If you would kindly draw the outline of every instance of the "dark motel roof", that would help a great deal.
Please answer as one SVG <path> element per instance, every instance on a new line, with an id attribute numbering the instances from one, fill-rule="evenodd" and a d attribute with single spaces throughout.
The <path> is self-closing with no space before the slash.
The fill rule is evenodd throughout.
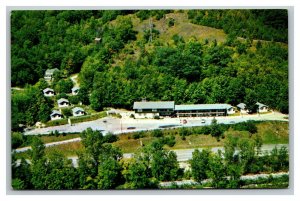
<path id="1" fill-rule="evenodd" d="M 141 102 L 134 102 L 133 110 L 134 109 L 174 109 L 175 102 L 173 101 L 143 101 Z"/>
<path id="2" fill-rule="evenodd" d="M 241 109 L 245 109 L 246 108 L 246 104 L 245 103 L 241 103 L 236 106 Z"/>
<path id="3" fill-rule="evenodd" d="M 188 104 L 186 105 L 175 105 L 175 110 L 178 111 L 197 110 L 215 110 L 228 109 L 232 108 L 232 106 L 228 104 Z"/>
<path id="4" fill-rule="evenodd" d="M 60 104 L 64 102 L 70 103 L 69 102 L 67 99 L 63 98 L 62 98 L 57 101 L 59 105 Z"/>
<path id="5" fill-rule="evenodd" d="M 43 93 L 52 92 L 54 92 L 54 90 L 50 88 L 47 88 L 43 90 Z"/>
<path id="6" fill-rule="evenodd" d="M 76 107 L 72 109 L 72 112 L 75 113 L 80 112 L 84 112 L 84 110 L 80 107 Z"/>
<path id="7" fill-rule="evenodd" d="M 56 110 L 53 110 L 50 116 L 58 115 L 62 115 L 60 111 Z"/>

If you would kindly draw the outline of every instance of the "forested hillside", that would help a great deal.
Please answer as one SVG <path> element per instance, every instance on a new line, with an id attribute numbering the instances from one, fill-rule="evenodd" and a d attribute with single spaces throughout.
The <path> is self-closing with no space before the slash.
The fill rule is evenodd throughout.
<path id="1" fill-rule="evenodd" d="M 235 105 L 241 102 L 259 101 L 284 113 L 288 113 L 288 81 L 287 12 L 283 10 L 225 10 L 177 11 L 172 10 L 136 11 L 91 11 L 13 11 L 11 15 L 11 80 L 12 86 L 25 87 L 25 90 L 16 92 L 12 97 L 12 122 L 30 124 L 36 121 L 45 121 L 45 115 L 52 107 L 52 103 L 37 95 L 31 96 L 35 89 L 40 91 L 46 86 L 42 79 L 47 68 L 58 68 L 62 72 L 52 85 L 53 89 L 59 89 L 66 85 L 67 79 L 71 74 L 79 73 L 79 81 L 81 90 L 80 101 L 98 111 L 106 107 L 132 108 L 133 102 L 145 98 L 149 100 L 174 100 L 177 104 L 186 103 L 229 103 Z M 37 109 L 40 105 L 37 99 L 44 104 L 43 109 Z M 38 114 L 30 118 L 23 115 L 30 114 Z M 27 100 L 31 104 L 24 104 L 23 99 Z M 35 85 L 32 90 L 29 85 Z"/>

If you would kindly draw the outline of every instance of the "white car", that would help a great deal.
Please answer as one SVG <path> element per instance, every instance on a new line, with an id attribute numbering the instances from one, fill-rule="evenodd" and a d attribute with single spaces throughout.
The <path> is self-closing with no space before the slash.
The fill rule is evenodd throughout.
<path id="1" fill-rule="evenodd" d="M 204 118 L 203 120 L 202 118 L 201 123 L 205 123 L 206 122 Z"/>

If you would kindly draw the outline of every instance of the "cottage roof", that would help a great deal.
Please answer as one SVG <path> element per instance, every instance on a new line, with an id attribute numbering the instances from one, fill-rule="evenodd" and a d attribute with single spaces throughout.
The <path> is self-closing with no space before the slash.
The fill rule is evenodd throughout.
<path id="1" fill-rule="evenodd" d="M 59 98 L 61 99 L 57 100 L 58 104 L 60 104 L 64 102 L 68 102 L 69 104 L 69 101 L 68 100 L 64 98 Z"/>
<path id="2" fill-rule="evenodd" d="M 220 109 L 228 109 L 232 108 L 232 106 L 228 104 L 187 104 L 185 105 L 175 105 L 175 110 L 179 111 L 182 110 L 203 110 Z"/>
<path id="3" fill-rule="evenodd" d="M 60 111 L 56 110 L 53 110 L 50 116 L 58 115 L 62 115 Z"/>
<path id="4" fill-rule="evenodd" d="M 55 68 L 51 69 L 47 69 L 45 73 L 46 74 L 51 74 L 52 75 L 55 71 L 59 71 L 59 69 Z"/>
<path id="5" fill-rule="evenodd" d="M 267 107 L 267 105 L 257 102 L 256 105 L 258 105 L 259 108 L 263 107 Z"/>
<path id="6" fill-rule="evenodd" d="M 74 113 L 79 112 L 81 112 L 79 111 L 84 112 L 84 109 L 80 107 L 76 107 L 72 109 L 73 114 Z"/>
<path id="7" fill-rule="evenodd" d="M 246 104 L 245 103 L 241 103 L 236 106 L 241 109 L 246 109 Z"/>
<path id="8" fill-rule="evenodd" d="M 133 110 L 134 109 L 174 109 L 174 105 L 175 105 L 174 101 L 144 101 L 140 102 L 134 102 Z"/>
<path id="9" fill-rule="evenodd" d="M 43 93 L 52 92 L 54 92 L 54 90 L 50 88 L 47 88 L 43 90 Z"/>
<path id="10" fill-rule="evenodd" d="M 72 92 L 74 92 L 80 89 L 79 87 L 74 87 L 70 90 L 72 90 Z"/>

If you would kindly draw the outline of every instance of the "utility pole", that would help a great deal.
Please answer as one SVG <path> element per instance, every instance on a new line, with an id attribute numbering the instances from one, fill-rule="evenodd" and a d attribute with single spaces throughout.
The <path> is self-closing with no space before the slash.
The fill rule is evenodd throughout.
<path id="1" fill-rule="evenodd" d="M 152 43 L 152 30 L 153 26 L 152 17 L 150 17 L 149 20 L 149 25 L 150 33 L 149 42 Z"/>

